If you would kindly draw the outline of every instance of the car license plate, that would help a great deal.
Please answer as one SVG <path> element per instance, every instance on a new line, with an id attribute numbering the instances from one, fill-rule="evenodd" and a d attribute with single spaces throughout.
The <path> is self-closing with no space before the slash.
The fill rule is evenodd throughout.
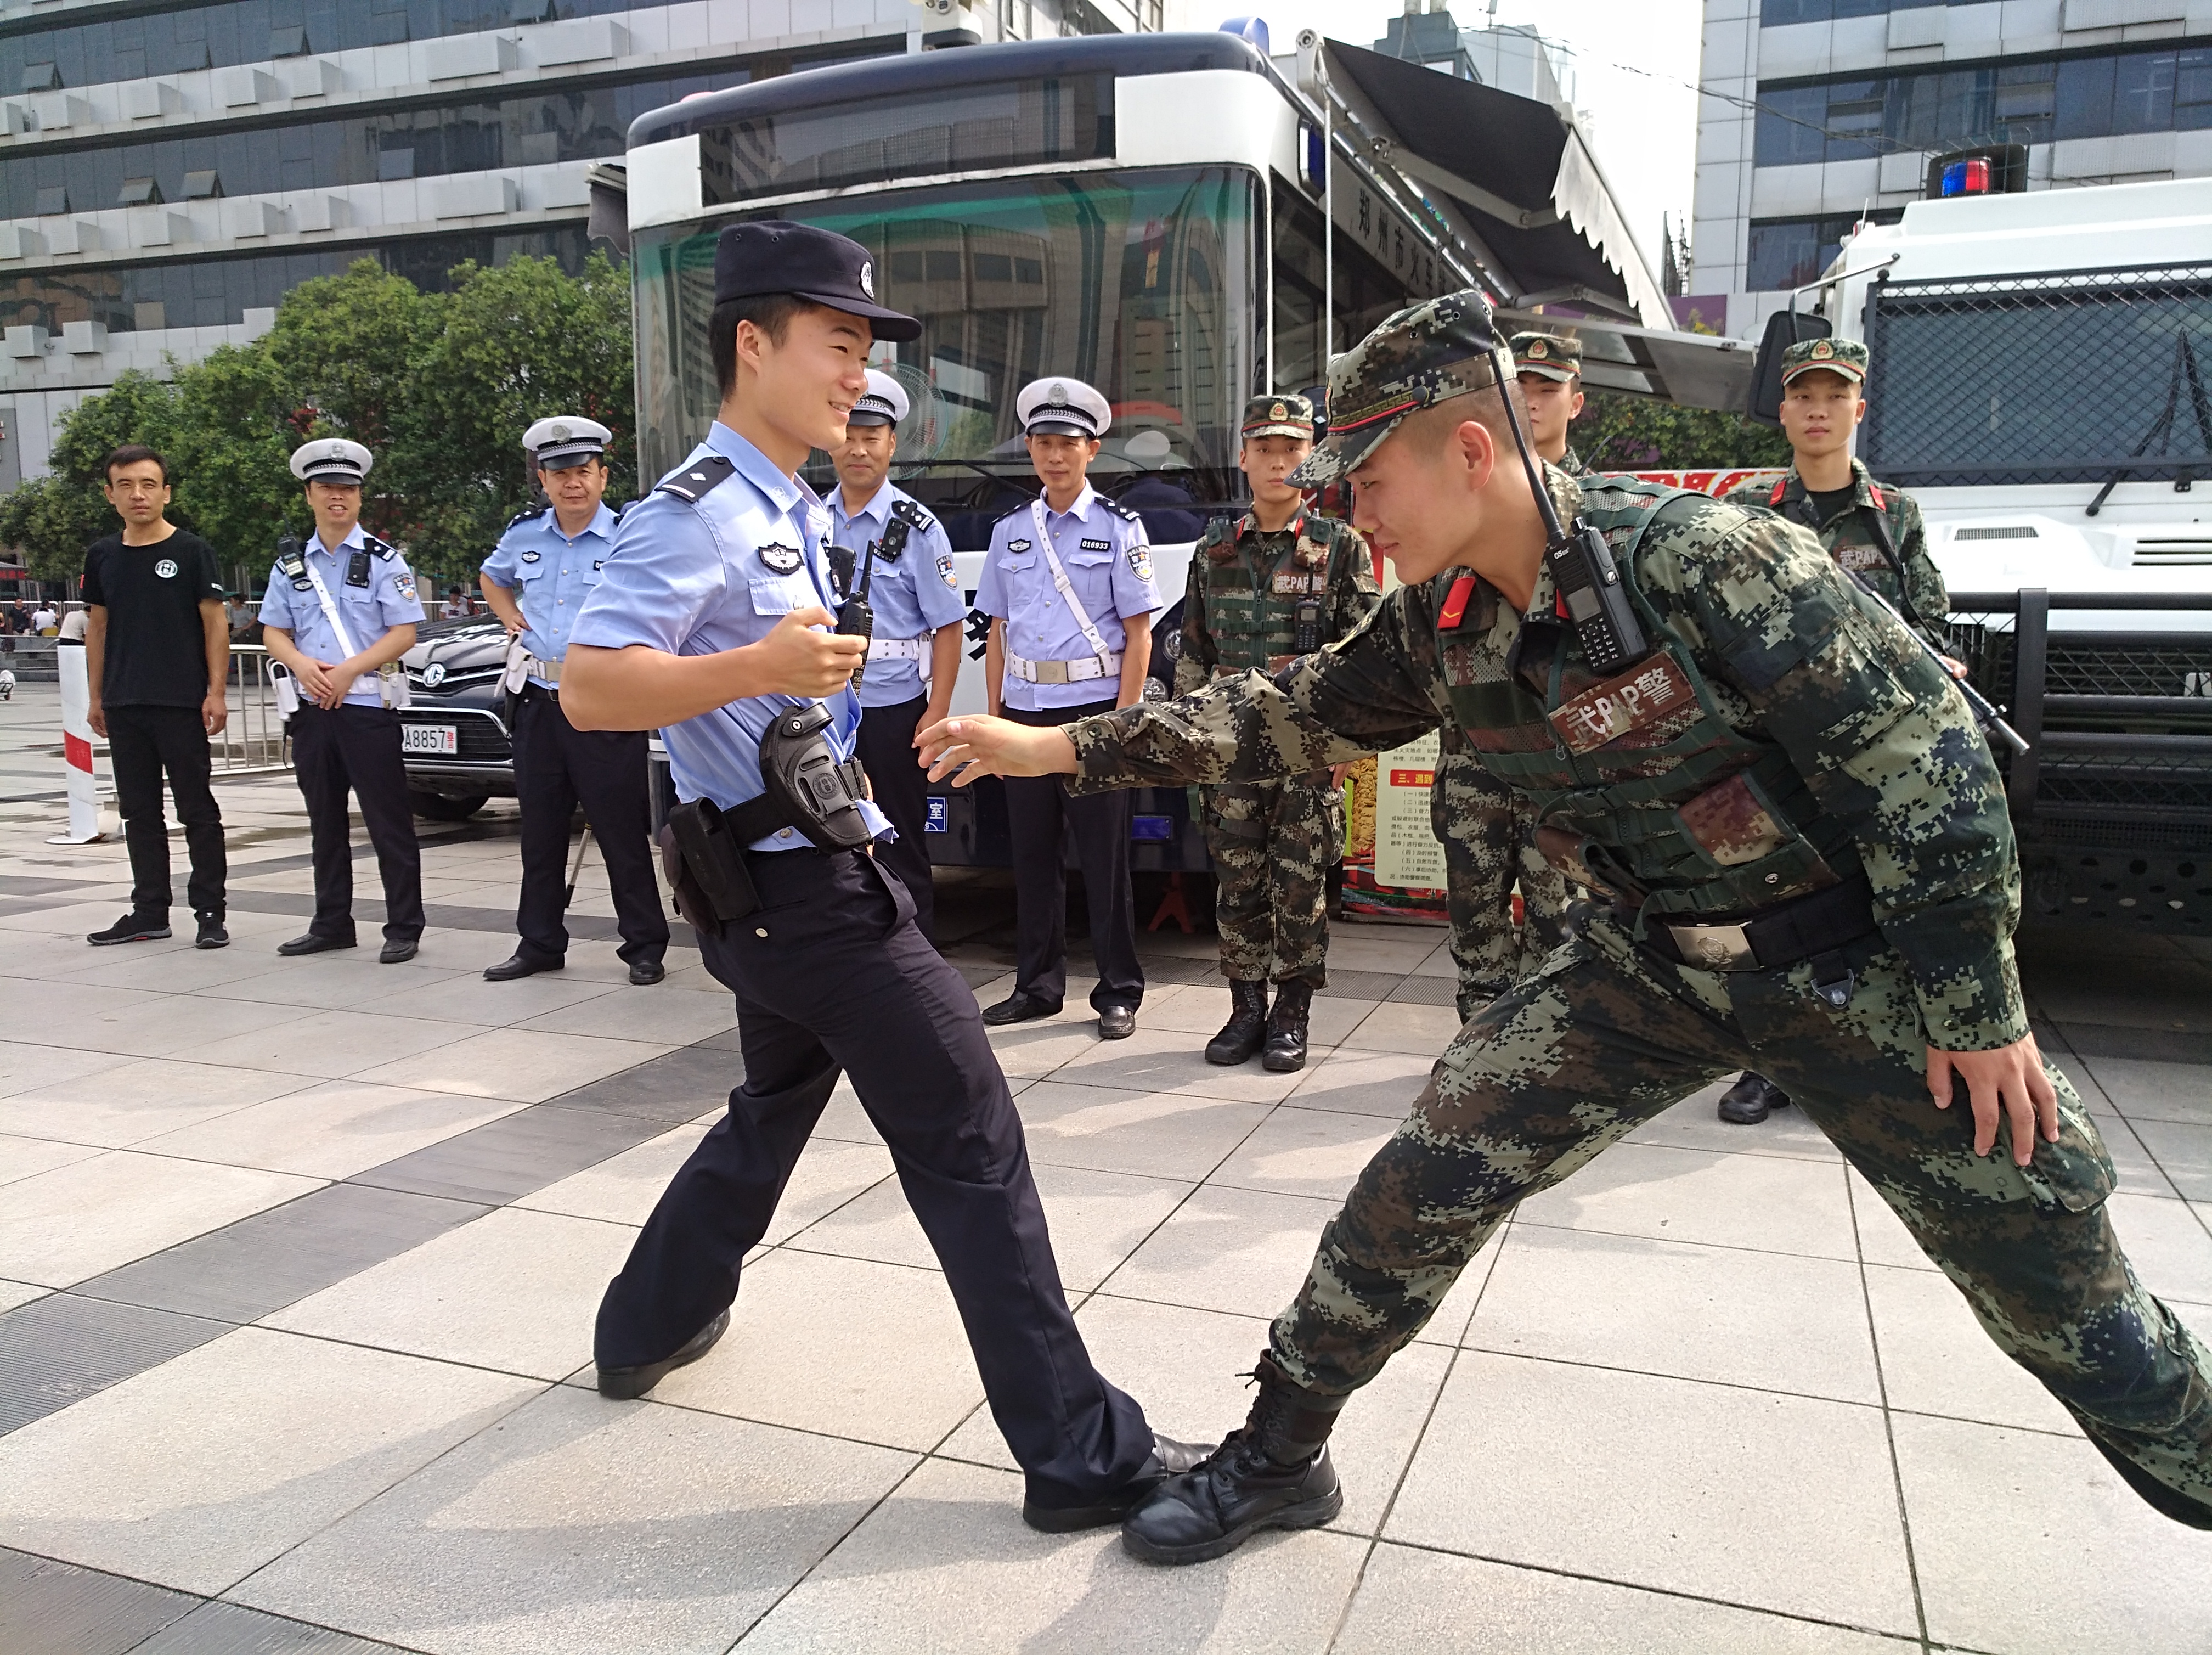
<path id="1" fill-rule="evenodd" d="M 402 753 L 447 756 L 456 756 L 458 751 L 458 726 L 408 722 L 401 726 Z"/>

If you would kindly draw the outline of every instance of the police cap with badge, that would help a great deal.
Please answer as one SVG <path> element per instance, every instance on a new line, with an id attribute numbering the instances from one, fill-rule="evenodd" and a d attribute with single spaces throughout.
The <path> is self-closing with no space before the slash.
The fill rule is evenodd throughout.
<path id="1" fill-rule="evenodd" d="M 1096 441 L 1103 437 L 1112 424 L 1111 408 L 1105 397 L 1091 386 L 1069 377 L 1036 380 L 1020 389 L 1016 397 L 1016 412 L 1025 435 L 1073 435 Z"/>
<path id="2" fill-rule="evenodd" d="M 1513 335 L 1510 342 L 1517 374 L 1533 374 L 1558 382 L 1570 382 L 1581 375 L 1583 349 L 1579 341 L 1570 337 L 1551 332 L 1528 331 Z"/>
<path id="3" fill-rule="evenodd" d="M 896 427 L 907 418 L 911 408 L 908 394 L 895 377 L 872 368 L 866 372 L 867 389 L 856 401 L 848 416 L 848 425 Z"/>
<path id="4" fill-rule="evenodd" d="M 726 226 L 717 239 L 714 271 L 714 302 L 718 305 L 744 298 L 787 295 L 869 320 L 874 338 L 900 341 L 919 338 L 922 326 L 918 319 L 880 305 L 876 300 L 872 259 L 864 246 L 836 233 L 788 221 L 769 220 Z"/>
<path id="5" fill-rule="evenodd" d="M 357 442 L 344 439 L 317 439 L 295 450 L 289 463 L 294 475 L 304 482 L 320 481 L 334 484 L 362 486 L 374 461 L 370 449 Z"/>
<path id="6" fill-rule="evenodd" d="M 602 423 L 581 417 L 563 416 L 541 419 L 528 428 L 522 439 L 522 447 L 533 457 L 540 472 L 571 469 L 595 460 L 604 462 L 607 446 L 614 434 Z"/>
<path id="7" fill-rule="evenodd" d="M 1795 379 L 1812 371 L 1832 372 L 1853 386 L 1865 381 L 1870 360 L 1866 344 L 1857 340 L 1821 338 L 1797 342 L 1786 349 L 1782 358 L 1781 381 L 1785 386 Z"/>

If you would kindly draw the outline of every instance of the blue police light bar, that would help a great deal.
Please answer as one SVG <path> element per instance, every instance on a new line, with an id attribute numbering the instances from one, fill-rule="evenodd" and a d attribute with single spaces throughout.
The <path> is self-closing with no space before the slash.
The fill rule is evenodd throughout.
<path id="1" fill-rule="evenodd" d="M 1268 27 L 1264 19 L 1256 15 L 1228 18 L 1220 26 L 1220 32 L 1227 33 L 1247 40 L 1255 46 L 1263 58 L 1270 55 L 1270 40 Z"/>
<path id="2" fill-rule="evenodd" d="M 1950 162 L 1943 167 L 1941 182 L 1941 194 L 1946 198 L 1961 196 L 1984 194 L 1990 192 L 1991 166 L 1986 158 L 1977 157 Z"/>

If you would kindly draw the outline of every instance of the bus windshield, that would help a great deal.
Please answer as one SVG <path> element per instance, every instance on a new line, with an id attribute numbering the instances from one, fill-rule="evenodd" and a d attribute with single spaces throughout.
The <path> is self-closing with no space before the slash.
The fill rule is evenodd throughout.
<path id="1" fill-rule="evenodd" d="M 1242 401 L 1260 387 L 1265 349 L 1256 178 L 1239 168 L 1198 167 L 1072 171 L 889 192 L 773 208 L 751 216 L 794 218 L 848 234 L 872 251 L 878 301 L 922 319 L 919 340 L 878 345 L 875 363 L 902 381 L 913 410 L 900 429 L 896 479 L 943 516 L 958 550 L 981 549 L 992 520 L 1035 490 L 1013 407 L 1015 392 L 1030 380 L 1061 374 L 1094 385 L 1112 405 L 1115 421 L 1091 473 L 1099 489 L 1145 512 L 1155 541 L 1190 540 L 1203 525 L 1202 508 L 1230 499 Z M 707 341 L 716 222 L 640 234 L 634 251 L 641 373 L 640 459 L 646 477 L 671 470 L 704 434 L 719 402 Z"/>

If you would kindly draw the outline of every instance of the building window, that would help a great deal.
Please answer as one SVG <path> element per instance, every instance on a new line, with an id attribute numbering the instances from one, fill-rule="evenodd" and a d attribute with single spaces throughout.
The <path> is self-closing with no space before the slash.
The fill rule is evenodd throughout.
<path id="1" fill-rule="evenodd" d="M 1884 153 L 1947 150 L 2001 143 L 2039 143 L 2062 139 L 2212 127 L 2212 45 L 2175 48 L 2029 60 L 1761 88 L 1754 131 L 1754 164 L 1780 166 L 1860 159 Z"/>
<path id="2" fill-rule="evenodd" d="M 1843 240 L 1860 222 L 1895 222 L 1901 216 L 1901 208 L 1869 213 L 1784 220 L 1754 221 L 1750 224 L 1745 290 L 1770 291 L 1794 289 L 1817 280 L 1836 259 Z"/>

